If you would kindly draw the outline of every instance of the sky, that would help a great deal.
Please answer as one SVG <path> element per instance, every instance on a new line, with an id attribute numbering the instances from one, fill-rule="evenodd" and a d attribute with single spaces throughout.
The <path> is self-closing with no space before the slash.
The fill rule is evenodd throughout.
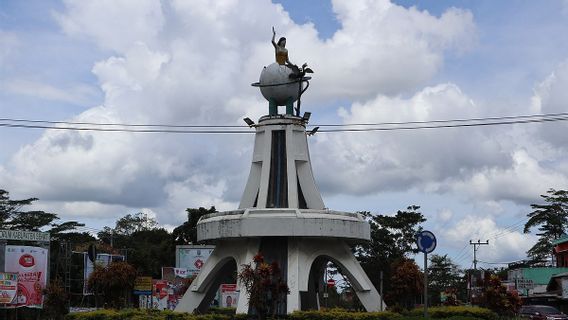
<path id="1" fill-rule="evenodd" d="M 561 40 L 568 32 L 568 1 L 386 1 L 382 0 L 318 1 L 175 1 L 113 1 L 0 0 L 0 118 L 107 123 L 188 125 L 242 125 L 244 116 L 255 120 L 268 112 L 267 103 L 251 84 L 257 81 L 262 67 L 273 62 L 272 25 L 280 37 L 285 35 L 292 63 L 307 63 L 315 71 L 310 87 L 302 99 L 302 110 L 312 112 L 311 125 L 443 120 L 558 113 L 566 112 L 568 76 L 568 42 Z M 565 122 L 438 129 L 348 133 L 320 133 L 308 138 L 314 175 L 328 209 L 389 214 L 417 204 L 428 221 L 423 226 L 438 237 L 437 254 L 445 254 L 464 267 L 472 266 L 472 248 L 468 241 L 490 241 L 478 250 L 479 267 L 489 268 L 525 258 L 525 253 L 536 241 L 535 233 L 521 233 L 531 207 L 549 188 L 566 189 L 568 185 L 568 142 Z M 249 172 L 253 143 L 253 134 L 212 135 L 74 131 L 0 127 L 0 188 L 8 190 L 14 199 L 37 197 L 36 208 L 57 213 L 64 220 L 76 220 L 88 224 L 84 230 L 96 230 L 129 213 L 144 212 L 156 218 L 160 224 L 170 229 L 186 221 L 185 207 L 216 206 L 220 211 L 237 208 Z"/>

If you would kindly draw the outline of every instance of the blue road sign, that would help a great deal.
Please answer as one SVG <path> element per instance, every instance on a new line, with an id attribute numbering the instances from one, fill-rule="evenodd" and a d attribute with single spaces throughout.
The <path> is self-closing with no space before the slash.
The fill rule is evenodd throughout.
<path id="1" fill-rule="evenodd" d="M 428 231 L 425 230 L 417 234 L 416 240 L 419 251 L 425 253 L 429 253 L 433 252 L 436 247 L 437 243 L 437 242 L 436 238 L 432 232 Z"/>

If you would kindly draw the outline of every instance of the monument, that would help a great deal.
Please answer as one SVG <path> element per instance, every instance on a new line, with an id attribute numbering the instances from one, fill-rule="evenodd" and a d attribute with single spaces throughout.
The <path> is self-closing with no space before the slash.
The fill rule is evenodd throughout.
<path id="1" fill-rule="evenodd" d="M 250 174 L 237 210 L 209 214 L 202 217 L 197 224 L 197 240 L 217 244 L 215 249 L 178 305 L 175 311 L 190 312 L 202 312 L 208 308 L 220 284 L 245 264 L 252 262 L 254 256 L 260 251 L 268 262 L 277 262 L 280 266 L 290 292 L 282 311 L 289 313 L 298 310 L 320 309 L 318 291 L 325 286 L 323 273 L 328 261 L 333 262 L 346 276 L 359 299 L 367 311 L 379 311 L 385 307 L 381 297 L 354 256 L 349 245 L 370 240 L 370 226 L 360 214 L 336 211 L 326 208 L 314 179 L 309 153 L 306 128 L 310 115 L 309 111 L 300 116 L 300 99 L 308 87 L 310 78 L 304 74 L 314 72 L 304 64 L 301 68 L 290 63 L 285 45 L 287 39 L 281 38 L 277 44 L 274 40 L 275 33 L 273 28 L 273 43 L 276 55 L 276 62 L 263 68 L 259 82 L 251 84 L 260 88 L 261 93 L 269 101 L 269 114 L 261 117 L 256 125 L 252 120 L 245 118 L 250 127 L 256 129 Z M 249 313 L 248 295 L 242 290 L 237 305 L 237 313 Z M 286 106 L 286 114 L 278 114 L 278 106 Z M 237 282 L 238 289 L 243 287 Z"/>

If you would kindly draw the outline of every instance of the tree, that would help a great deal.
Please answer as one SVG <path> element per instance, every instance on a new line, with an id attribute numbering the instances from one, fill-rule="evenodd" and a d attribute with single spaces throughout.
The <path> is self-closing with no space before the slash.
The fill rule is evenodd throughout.
<path id="1" fill-rule="evenodd" d="M 552 242 L 565 234 L 566 227 L 568 226 L 568 191 L 551 189 L 547 191 L 547 195 L 540 195 L 544 200 L 545 204 L 531 204 L 533 211 L 527 214 L 529 218 L 524 227 L 524 233 L 529 233 L 531 228 L 538 227 L 540 238 L 532 248 L 527 251 L 527 255 L 534 261 L 538 261 L 547 260 L 552 253 Z"/>
<path id="2" fill-rule="evenodd" d="M 429 301 L 434 305 L 439 305 L 441 302 L 441 293 L 448 291 L 454 293 L 465 293 L 466 287 L 463 271 L 455 264 L 452 261 L 447 255 L 440 255 L 434 254 L 430 256 L 430 263 L 428 269 Z M 458 301 L 451 301 L 447 304 L 454 304 Z"/>
<path id="3" fill-rule="evenodd" d="M 487 281 L 489 281 L 485 287 L 482 298 L 484 306 L 502 316 L 507 317 L 515 317 L 521 305 L 521 300 L 517 293 L 506 292 L 508 291 L 502 284 L 498 276 L 492 274 Z"/>
<path id="4" fill-rule="evenodd" d="M 104 306 L 119 309 L 128 306 L 130 295 L 132 291 L 137 273 L 134 267 L 125 262 L 112 262 L 106 268 L 99 265 L 95 265 L 95 269 L 88 279 L 88 286 L 95 294 L 95 296 L 102 296 L 104 300 Z"/>
<path id="5" fill-rule="evenodd" d="M 286 281 L 282 278 L 280 268 L 278 263 L 274 262 L 270 264 L 264 261 L 262 254 L 258 253 L 253 259 L 254 267 L 251 263 L 242 265 L 243 270 L 237 275 L 244 287 L 249 298 L 249 304 L 256 312 L 259 319 L 265 319 L 268 314 L 273 317 L 278 314 L 280 307 L 284 302 L 289 291 Z"/>
<path id="6" fill-rule="evenodd" d="M 69 312 L 69 298 L 67 292 L 64 291 L 63 285 L 59 279 L 55 279 L 49 283 L 44 291 L 45 296 L 44 307 L 44 311 L 43 315 L 48 317 L 48 319 L 52 319 L 57 320 L 64 319 L 65 315 Z"/>
<path id="7" fill-rule="evenodd" d="M 135 267 L 139 274 L 151 276 L 157 278 L 161 278 L 161 268 L 165 266 L 173 266 L 175 263 L 175 247 L 171 233 L 164 229 L 159 227 L 155 219 L 143 213 L 128 214 L 118 219 L 115 224 L 115 228 L 105 227 L 97 234 L 102 243 L 111 245 L 110 252 L 117 252 L 122 251 L 123 254 L 127 254 L 128 261 Z"/>
<path id="8" fill-rule="evenodd" d="M 423 229 L 419 225 L 427 220 L 423 216 L 419 211 L 420 207 L 415 205 L 411 205 L 404 211 L 399 210 L 395 215 L 373 215 L 368 212 L 362 212 L 363 215 L 367 217 L 371 227 L 371 241 L 363 245 L 355 247 L 355 253 L 363 268 L 375 286 L 379 288 L 380 271 L 383 271 L 383 279 L 390 279 L 392 274 L 391 269 L 393 263 L 407 258 L 410 254 L 417 253 L 415 241 L 416 234 Z M 389 292 L 391 285 L 390 281 L 385 281 L 383 287 L 383 292 Z"/>
<path id="9" fill-rule="evenodd" d="M 420 300 L 423 289 L 423 275 L 415 261 L 410 259 L 402 259 L 393 263 L 392 267 L 392 271 L 390 291 L 385 296 L 388 305 L 398 306 L 409 310 L 415 307 L 416 302 Z"/>
<path id="10" fill-rule="evenodd" d="M 173 235 L 175 244 L 197 244 L 197 223 L 201 217 L 207 214 L 213 213 L 217 212 L 216 208 L 213 206 L 208 209 L 201 207 L 197 209 L 191 208 L 186 209 L 188 220 L 178 227 L 173 230 Z"/>

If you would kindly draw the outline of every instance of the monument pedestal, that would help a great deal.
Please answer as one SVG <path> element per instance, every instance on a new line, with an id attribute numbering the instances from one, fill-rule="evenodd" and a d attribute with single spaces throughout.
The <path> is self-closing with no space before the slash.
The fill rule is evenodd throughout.
<path id="1" fill-rule="evenodd" d="M 266 262 L 278 262 L 290 291 L 283 312 L 290 313 L 297 310 L 320 309 L 318 290 L 325 285 L 323 275 L 324 269 L 329 261 L 333 262 L 348 280 L 359 299 L 367 311 L 380 311 L 381 306 L 385 307 L 380 296 L 354 256 L 349 245 L 370 240 L 370 225 L 360 214 L 335 211 L 324 208 L 323 202 L 314 180 L 309 155 L 305 127 L 307 120 L 291 115 L 263 116 L 257 125 L 253 158 L 248 181 L 238 210 L 213 213 L 203 216 L 197 224 L 197 240 L 216 243 L 215 249 L 178 305 L 176 311 L 203 312 L 208 308 L 222 280 L 236 271 L 241 272 L 243 264 L 251 263 L 258 252 L 262 253 Z M 236 313 L 249 313 L 247 293 L 241 290 Z M 244 287 L 237 281 L 238 289 Z"/>

